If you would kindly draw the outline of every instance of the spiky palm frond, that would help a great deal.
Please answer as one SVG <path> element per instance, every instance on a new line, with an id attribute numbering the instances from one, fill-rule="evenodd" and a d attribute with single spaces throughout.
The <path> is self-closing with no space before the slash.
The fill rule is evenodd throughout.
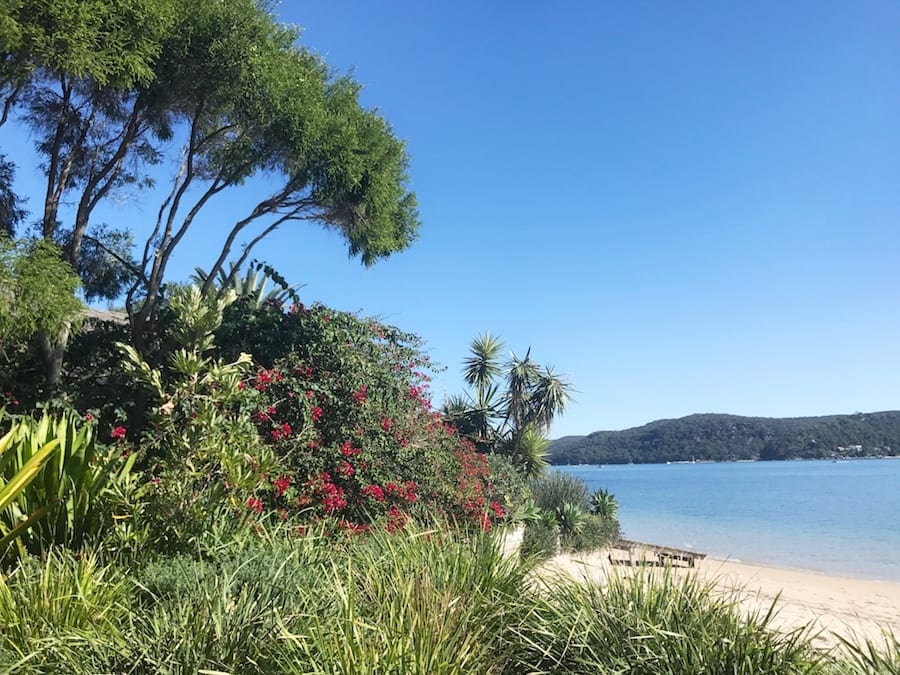
<path id="1" fill-rule="evenodd" d="M 539 376 L 530 394 L 527 423 L 533 425 L 539 430 L 548 430 L 554 418 L 562 413 L 571 399 L 571 385 L 562 377 L 555 372 L 552 367 L 547 367 Z"/>
<path id="2" fill-rule="evenodd" d="M 496 395 L 487 395 L 475 400 L 460 396 L 449 397 L 444 406 L 444 413 L 448 421 L 454 425 L 459 433 L 472 439 L 477 445 L 482 446 L 486 449 L 496 442 L 495 421 L 499 414 L 495 407 Z"/>
<path id="3" fill-rule="evenodd" d="M 539 365 L 530 359 L 530 347 L 524 358 L 520 359 L 513 352 L 506 370 L 507 390 L 507 421 L 514 429 L 523 430 L 528 424 L 528 412 L 531 402 L 533 389 L 540 376 Z"/>
<path id="4" fill-rule="evenodd" d="M 502 365 L 500 359 L 500 354 L 504 346 L 502 341 L 496 336 L 486 333 L 473 339 L 470 345 L 470 356 L 464 360 L 463 377 L 469 385 L 479 390 L 485 389 L 493 384 L 494 379 L 502 374 Z"/>
<path id="5" fill-rule="evenodd" d="M 548 454 L 549 440 L 532 427 L 527 427 L 515 440 L 516 444 L 511 453 L 513 463 L 523 475 L 530 479 L 536 478 L 542 475 L 548 465 Z"/>

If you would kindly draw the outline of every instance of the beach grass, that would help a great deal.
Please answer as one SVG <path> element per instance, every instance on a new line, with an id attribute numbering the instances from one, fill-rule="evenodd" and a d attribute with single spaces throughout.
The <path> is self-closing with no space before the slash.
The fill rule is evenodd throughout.
<path id="1" fill-rule="evenodd" d="M 897 672 L 899 642 L 893 637 L 883 645 L 864 642 L 828 653 L 816 648 L 810 629 L 778 630 L 773 624 L 778 605 L 752 615 L 742 610 L 738 593 L 725 593 L 697 575 L 680 575 L 666 569 L 615 571 L 603 582 L 536 573 L 533 563 L 502 555 L 496 538 L 484 535 L 461 536 L 437 529 L 412 527 L 408 533 L 380 533 L 339 540 L 318 535 L 246 537 L 206 549 L 200 554 L 162 557 L 139 564 L 116 562 L 101 564 L 96 557 L 57 551 L 44 561 L 28 561 L 0 582 L 0 660 L 8 673 L 146 673 L 171 672 L 264 673 L 506 673 L 721 673 L 744 674 Z"/>

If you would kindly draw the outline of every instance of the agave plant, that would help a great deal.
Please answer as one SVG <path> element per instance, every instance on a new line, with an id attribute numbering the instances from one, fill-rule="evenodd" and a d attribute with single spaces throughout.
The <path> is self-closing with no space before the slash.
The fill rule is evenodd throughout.
<path id="1" fill-rule="evenodd" d="M 242 276 L 239 275 L 239 268 L 232 263 L 229 270 L 220 269 L 214 279 L 210 281 L 209 274 L 197 266 L 192 279 L 200 288 L 215 287 L 215 295 L 221 296 L 224 291 L 233 290 L 238 298 L 248 302 L 252 308 L 260 308 L 267 304 L 273 303 L 282 304 L 296 297 L 297 285 L 289 285 L 268 266 L 255 262 L 250 264 Z M 275 286 L 268 290 L 269 282 L 274 282 Z"/>
<path id="2" fill-rule="evenodd" d="M 580 533 L 584 526 L 586 519 L 586 515 L 584 511 L 580 509 L 578 505 L 570 503 L 564 503 L 556 509 L 555 516 L 561 534 L 568 535 L 576 534 Z"/>
<path id="3" fill-rule="evenodd" d="M 599 489 L 590 496 L 590 509 L 592 513 L 606 519 L 615 519 L 618 511 L 618 504 L 613 494 L 603 489 Z"/>

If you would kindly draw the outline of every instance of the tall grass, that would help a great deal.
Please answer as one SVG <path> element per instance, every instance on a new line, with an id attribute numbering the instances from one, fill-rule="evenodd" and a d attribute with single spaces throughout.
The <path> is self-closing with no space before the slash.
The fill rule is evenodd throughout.
<path id="1" fill-rule="evenodd" d="M 897 673 L 900 656 L 897 639 L 825 655 L 815 651 L 807 631 L 784 633 L 772 629 L 773 611 L 747 617 L 734 595 L 725 595 L 697 577 L 644 571 L 612 576 L 606 585 L 533 575 L 527 565 L 501 556 L 494 540 L 483 536 L 461 538 L 442 530 L 417 529 L 394 535 L 382 534 L 337 540 L 314 533 L 300 538 L 280 533 L 210 541 L 194 555 L 161 556 L 153 560 L 105 565 L 94 555 L 52 550 L 43 561 L 30 558 L 0 583 L 0 673 L 339 673 L 343 674 L 582 673 L 681 674 Z"/>
<path id="2" fill-rule="evenodd" d="M 95 645 L 102 644 L 107 652 L 115 652 L 125 644 L 121 628 L 130 613 L 129 591 L 130 585 L 120 571 L 101 564 L 92 553 L 76 557 L 69 551 L 50 551 L 43 560 L 28 557 L 7 577 L 0 578 L 0 665 L 12 672 L 99 672 L 89 655 Z M 64 663 L 78 668 L 65 668 Z"/>
<path id="3" fill-rule="evenodd" d="M 525 568 L 501 556 L 495 543 L 484 537 L 462 542 L 442 539 L 437 533 L 418 532 L 406 538 L 376 536 L 352 548 L 346 557 L 331 564 L 329 584 L 336 589 L 335 615 L 307 614 L 298 619 L 295 630 L 285 631 L 285 660 L 291 663 L 286 673 L 484 673 L 498 671 L 504 659 L 504 631 L 525 579 Z"/>
<path id="4" fill-rule="evenodd" d="M 665 571 L 661 576 L 645 572 L 632 575 L 612 575 L 606 588 L 593 581 L 580 582 L 556 579 L 529 599 L 534 608 L 524 623 L 516 627 L 516 642 L 521 650 L 507 672 L 675 674 L 694 673 L 721 673 L 755 675 L 815 672 L 823 662 L 810 646 L 809 635 L 804 631 L 781 633 L 771 628 L 772 612 L 747 616 L 741 612 L 737 596 L 723 596 L 709 583 L 692 576 L 678 578 Z"/>
<path id="5" fill-rule="evenodd" d="M 845 638 L 840 638 L 842 647 L 843 657 L 836 667 L 835 672 L 844 675 L 900 675 L 900 637 L 886 633 L 880 641 L 869 639 L 863 639 L 852 641 Z"/>

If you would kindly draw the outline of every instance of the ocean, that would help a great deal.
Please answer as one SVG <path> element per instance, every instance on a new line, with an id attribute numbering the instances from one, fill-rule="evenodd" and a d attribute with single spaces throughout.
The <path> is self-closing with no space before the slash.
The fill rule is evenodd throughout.
<path id="1" fill-rule="evenodd" d="M 579 466 L 553 467 L 584 479 L 592 491 L 601 487 L 614 493 L 619 504 L 619 518 L 624 538 L 699 551 L 718 558 L 804 569 L 860 578 L 900 581 L 900 459 L 863 459 L 842 461 L 822 460 L 770 462 Z"/>

